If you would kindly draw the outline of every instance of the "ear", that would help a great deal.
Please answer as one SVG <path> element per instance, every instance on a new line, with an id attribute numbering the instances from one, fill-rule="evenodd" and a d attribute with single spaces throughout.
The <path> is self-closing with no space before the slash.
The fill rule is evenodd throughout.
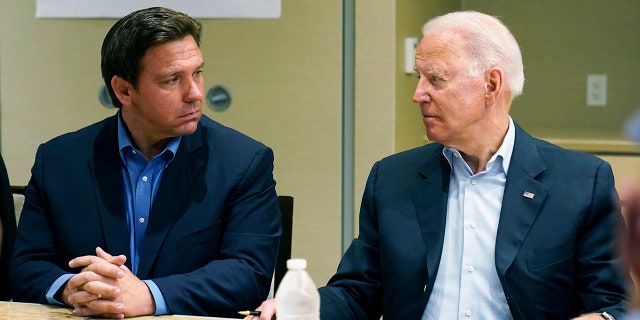
<path id="1" fill-rule="evenodd" d="M 485 97 L 486 105 L 491 105 L 495 103 L 501 95 L 504 84 L 504 73 L 502 69 L 494 67 L 488 69 L 485 73 L 485 79 L 486 93 Z"/>
<path id="2" fill-rule="evenodd" d="M 130 105 L 131 99 L 131 92 L 134 88 L 128 81 L 118 76 L 113 76 L 111 80 L 111 86 L 116 96 L 123 106 Z"/>

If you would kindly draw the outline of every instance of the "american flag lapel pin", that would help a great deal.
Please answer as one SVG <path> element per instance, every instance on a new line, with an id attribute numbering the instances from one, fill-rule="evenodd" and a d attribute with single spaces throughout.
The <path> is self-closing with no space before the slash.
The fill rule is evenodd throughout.
<path id="1" fill-rule="evenodd" d="M 523 193 L 523 197 L 530 199 L 533 199 L 535 195 L 536 194 L 526 191 Z"/>

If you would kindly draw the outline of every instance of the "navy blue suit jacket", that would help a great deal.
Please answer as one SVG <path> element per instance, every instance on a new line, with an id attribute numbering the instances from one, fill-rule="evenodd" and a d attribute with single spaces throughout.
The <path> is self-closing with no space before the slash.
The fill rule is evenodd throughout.
<path id="1" fill-rule="evenodd" d="M 166 299 L 170 313 L 200 315 L 235 316 L 238 310 L 252 309 L 268 296 L 281 232 L 280 215 L 273 176 L 273 154 L 271 149 L 252 139 L 203 116 L 195 133 L 184 137 L 173 160 L 166 169 L 150 213 L 147 229 L 141 250 L 137 276 L 141 279 L 152 279 L 157 285 Z M 97 245 L 114 255 L 123 254 L 129 257 L 129 235 L 125 210 L 121 159 L 118 152 L 116 115 L 78 131 L 57 137 L 38 148 L 30 182 L 26 190 L 26 199 L 19 226 L 11 268 L 13 298 L 18 301 L 46 303 L 45 294 L 52 282 L 65 273 L 77 273 L 68 267 L 68 260 L 85 255 L 94 255 Z"/>
<path id="2" fill-rule="evenodd" d="M 605 161 L 587 154 L 563 149 L 532 137 L 516 125 L 515 143 L 505 188 L 495 247 L 497 272 L 514 319 L 567 319 L 585 312 L 606 311 L 620 318 L 626 308 L 624 283 L 612 253 L 615 229 L 620 219 L 611 168 Z M 336 273 L 325 288 L 321 288 L 321 319 L 378 319 L 382 313 L 385 320 L 420 319 L 428 301 L 438 270 L 443 244 L 451 168 L 442 154 L 443 145 L 434 143 L 388 157 L 375 164 L 366 183 L 360 214 L 359 233 L 343 257 Z M 533 198 L 522 196 L 526 191 L 534 194 Z"/>

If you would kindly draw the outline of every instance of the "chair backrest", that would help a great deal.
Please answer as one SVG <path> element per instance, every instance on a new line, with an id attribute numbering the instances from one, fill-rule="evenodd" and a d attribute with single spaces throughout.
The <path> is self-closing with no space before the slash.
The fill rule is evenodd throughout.
<path id="1" fill-rule="evenodd" d="M 277 289 L 283 277 L 287 270 L 286 261 L 291 258 L 292 237 L 293 217 L 293 196 L 278 196 L 278 198 L 281 214 L 281 219 L 283 232 L 281 237 L 280 244 L 276 260 L 274 279 L 274 288 Z"/>
<path id="2" fill-rule="evenodd" d="M 16 220 L 16 224 L 20 222 L 19 221 L 23 205 L 24 205 L 25 198 L 24 193 L 26 186 L 11 186 L 11 190 L 13 195 L 13 200 Z"/>

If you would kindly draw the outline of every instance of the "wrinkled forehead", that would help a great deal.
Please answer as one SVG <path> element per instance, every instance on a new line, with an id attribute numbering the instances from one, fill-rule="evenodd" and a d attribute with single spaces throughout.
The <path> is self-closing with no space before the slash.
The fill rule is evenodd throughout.
<path id="1" fill-rule="evenodd" d="M 460 35 L 450 32 L 443 32 L 441 33 L 438 32 L 434 33 L 429 33 L 422 38 L 416 50 L 416 60 L 436 59 L 456 61 L 462 60 L 466 61 L 467 55 L 466 57 L 465 43 Z"/>

